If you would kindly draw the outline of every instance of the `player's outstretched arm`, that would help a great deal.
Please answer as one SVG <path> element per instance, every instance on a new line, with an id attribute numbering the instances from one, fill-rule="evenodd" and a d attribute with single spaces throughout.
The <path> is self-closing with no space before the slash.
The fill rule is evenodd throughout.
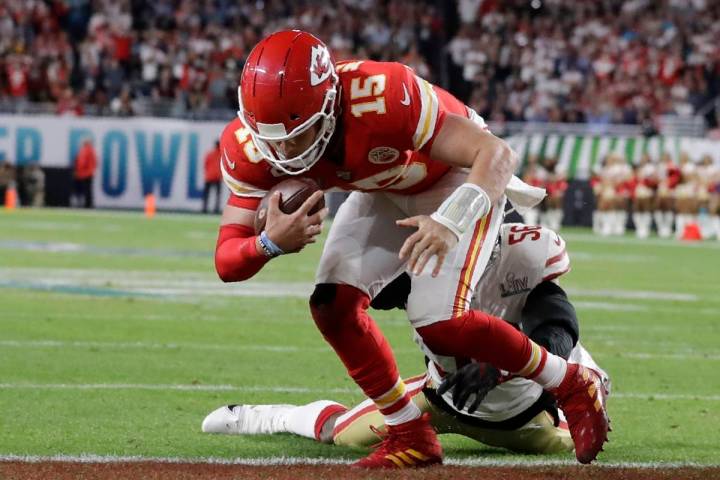
<path id="1" fill-rule="evenodd" d="M 422 215 L 399 220 L 398 225 L 417 228 L 416 232 L 407 239 L 400 251 L 400 259 L 407 259 L 409 269 L 417 275 L 421 274 L 431 257 L 438 257 L 432 275 L 437 277 L 447 252 L 454 246 L 465 231 L 473 226 L 477 220 L 488 214 L 492 206 L 500 199 L 518 164 L 517 155 L 505 141 L 496 137 L 471 120 L 454 114 L 448 114 L 431 147 L 430 156 L 434 160 L 458 167 L 470 168 L 470 172 L 466 183 L 458 187 L 431 216 Z"/>
<path id="2" fill-rule="evenodd" d="M 224 282 L 234 282 L 249 279 L 261 269 L 269 259 L 280 254 L 299 252 L 307 244 L 314 243 L 321 230 L 322 222 L 328 212 L 327 207 L 312 215 L 307 214 L 323 195 L 322 190 L 311 195 L 293 214 L 284 214 L 279 207 L 280 195 L 274 195 L 269 199 L 266 225 L 263 233 L 272 245 L 272 252 L 264 248 L 260 235 L 256 235 L 254 229 L 254 219 L 259 199 L 245 199 L 241 201 L 231 198 L 223 212 L 215 255 L 216 272 Z"/>
<path id="3" fill-rule="evenodd" d="M 225 282 L 235 282 L 245 280 L 255 275 L 267 262 L 270 258 L 263 251 L 258 242 L 259 238 L 255 235 L 253 225 L 255 211 L 260 200 L 247 198 L 240 201 L 232 195 L 223 210 L 215 252 L 215 265 L 219 278 Z"/>

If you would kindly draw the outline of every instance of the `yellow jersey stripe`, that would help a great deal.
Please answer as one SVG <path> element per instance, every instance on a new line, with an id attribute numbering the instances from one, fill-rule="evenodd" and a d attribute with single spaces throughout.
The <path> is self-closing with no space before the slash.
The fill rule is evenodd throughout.
<path id="1" fill-rule="evenodd" d="M 425 80 L 415 76 L 415 80 L 420 93 L 421 102 L 420 115 L 416 129 L 413 138 L 413 143 L 416 150 L 422 148 L 431 137 L 434 132 L 435 122 L 437 118 L 438 104 L 437 96 L 429 83 Z"/>
<path id="2" fill-rule="evenodd" d="M 429 82 L 423 80 L 423 85 L 430 99 L 429 108 L 430 108 L 428 117 L 426 120 L 425 124 L 418 148 L 422 148 L 434 133 L 435 123 L 437 118 L 438 102 L 434 91 L 429 83 Z"/>
<path id="3" fill-rule="evenodd" d="M 474 269 L 474 264 L 483 241 L 484 236 L 482 233 L 485 229 L 487 221 L 488 215 L 482 219 L 478 228 L 476 228 L 475 235 L 471 244 L 470 253 L 466 262 L 464 274 L 460 281 L 460 287 L 457 294 L 453 311 L 453 316 L 458 316 L 464 313 L 467 300 L 466 296 L 471 282 Z"/>

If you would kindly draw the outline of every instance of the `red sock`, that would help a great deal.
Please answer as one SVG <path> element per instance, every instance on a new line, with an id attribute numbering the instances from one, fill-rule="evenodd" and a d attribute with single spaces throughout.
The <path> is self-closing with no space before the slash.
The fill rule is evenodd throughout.
<path id="1" fill-rule="evenodd" d="M 314 320 L 324 337 L 333 348 L 346 367 L 350 375 L 368 397 L 374 400 L 381 412 L 386 415 L 396 413 L 410 403 L 410 397 L 400 376 L 391 348 L 384 336 L 372 318 L 366 313 L 371 301 L 368 296 L 356 288 L 348 285 L 320 285 L 311 299 L 311 309 Z"/>

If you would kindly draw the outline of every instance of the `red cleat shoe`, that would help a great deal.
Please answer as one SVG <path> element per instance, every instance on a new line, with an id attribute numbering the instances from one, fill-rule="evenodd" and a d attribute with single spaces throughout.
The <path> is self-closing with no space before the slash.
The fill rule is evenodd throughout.
<path id="1" fill-rule="evenodd" d="M 587 464 L 592 462 L 603 449 L 603 445 L 606 441 L 610 423 L 605 406 L 606 390 L 599 376 L 593 370 L 574 363 L 568 363 L 567 372 L 559 387 L 551 392 L 556 398 L 567 419 L 568 425 L 575 447 L 576 457 L 580 463 Z"/>
<path id="2" fill-rule="evenodd" d="M 383 435 L 382 441 L 373 453 L 365 458 L 360 460 L 351 466 L 358 468 L 376 469 L 421 468 L 442 463 L 442 449 L 435 432 L 429 421 L 429 414 L 425 413 L 420 418 L 395 426 L 389 426 L 387 434 Z"/>

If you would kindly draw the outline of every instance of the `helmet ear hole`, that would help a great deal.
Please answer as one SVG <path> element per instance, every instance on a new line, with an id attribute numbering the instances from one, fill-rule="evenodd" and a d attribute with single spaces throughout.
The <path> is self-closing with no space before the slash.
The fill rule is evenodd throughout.
<path id="1" fill-rule="evenodd" d="M 290 118 L 292 121 L 296 121 L 300 119 L 301 118 L 299 114 L 293 113 L 294 114 L 290 114 Z"/>

